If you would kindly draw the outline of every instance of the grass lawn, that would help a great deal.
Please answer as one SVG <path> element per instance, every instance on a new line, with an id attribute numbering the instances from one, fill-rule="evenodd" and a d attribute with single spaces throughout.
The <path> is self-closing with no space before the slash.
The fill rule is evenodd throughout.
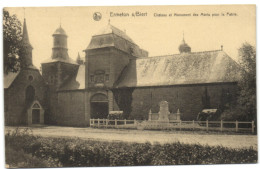
<path id="1" fill-rule="evenodd" d="M 246 148 L 253 147 L 253 149 L 257 150 L 257 135 L 244 135 L 226 134 L 222 134 L 199 132 L 171 131 L 160 131 L 138 130 L 116 129 L 108 129 L 86 128 L 67 127 L 53 126 L 43 126 L 41 127 L 29 127 L 33 132 L 34 135 L 39 135 L 43 137 L 64 137 L 73 138 L 77 137 L 86 140 L 112 141 L 136 142 L 140 143 L 151 142 L 152 144 L 156 142 L 161 143 L 171 143 L 178 142 L 190 144 L 199 144 L 203 145 L 216 146 L 220 145 L 225 147 L 234 148 Z M 17 127 L 10 127 L 5 127 L 5 132 L 13 130 Z M 22 128 L 28 128 L 26 127 L 19 127 Z"/>

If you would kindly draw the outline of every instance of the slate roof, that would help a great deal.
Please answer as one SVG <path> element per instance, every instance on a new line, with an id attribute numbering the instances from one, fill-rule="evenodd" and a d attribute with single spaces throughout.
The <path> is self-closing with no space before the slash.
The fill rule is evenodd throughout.
<path id="1" fill-rule="evenodd" d="M 63 35 L 67 36 L 65 31 L 60 25 L 60 27 L 56 29 L 53 35 Z"/>
<path id="2" fill-rule="evenodd" d="M 148 56 L 148 52 L 142 49 L 137 45 L 136 45 L 130 37 L 124 32 L 115 27 L 110 24 L 108 24 L 105 28 L 98 32 L 96 35 L 92 36 L 92 37 L 91 41 L 86 50 L 96 49 L 101 48 L 110 47 L 114 47 L 120 50 L 130 54 L 133 56 L 138 57 L 146 57 Z"/>
<path id="3" fill-rule="evenodd" d="M 218 50 L 216 51 L 210 51 L 190 53 L 177 54 L 173 55 L 152 57 L 144 58 L 132 59 L 129 64 L 121 75 L 118 81 L 115 85 L 116 88 L 129 87 L 158 86 L 172 85 L 193 84 L 207 83 L 228 82 L 234 82 L 238 81 L 240 77 L 239 73 L 241 69 L 237 63 L 233 60 L 223 51 Z"/>
<path id="4" fill-rule="evenodd" d="M 77 64 L 76 61 L 75 61 L 69 57 L 67 59 L 59 58 L 49 58 L 46 60 L 42 62 L 42 64 L 46 63 L 59 62 L 69 63 L 73 64 Z"/>
<path id="5" fill-rule="evenodd" d="M 134 41 L 124 32 L 110 24 L 109 23 L 106 27 L 102 28 L 99 32 L 94 35 L 94 36 L 108 34 L 114 34 L 122 38 L 127 40 L 132 43 L 134 43 Z"/>
<path id="6" fill-rule="evenodd" d="M 6 89 L 10 87 L 10 86 L 13 82 L 19 73 L 19 71 L 17 72 L 13 73 L 15 72 L 8 72 L 8 74 L 5 74 L 4 72 L 4 88 Z"/>
<path id="7" fill-rule="evenodd" d="M 27 28 L 26 23 L 26 19 L 24 18 L 23 30 L 22 39 L 22 45 L 25 46 L 30 46 L 28 47 L 33 48 L 29 40 L 29 37 Z"/>
<path id="8" fill-rule="evenodd" d="M 78 70 L 77 74 L 76 74 L 70 78 L 70 80 L 62 86 L 59 90 L 63 91 L 70 90 L 85 89 L 85 65 L 80 65 Z"/>

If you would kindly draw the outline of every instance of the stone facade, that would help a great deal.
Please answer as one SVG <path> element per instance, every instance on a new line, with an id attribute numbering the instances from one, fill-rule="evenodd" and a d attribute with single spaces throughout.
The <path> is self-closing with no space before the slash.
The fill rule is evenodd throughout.
<path id="1" fill-rule="evenodd" d="M 46 111 L 47 115 L 48 113 L 48 109 L 49 105 L 48 104 L 46 95 L 48 91 L 47 85 L 46 85 L 44 80 L 38 70 L 28 69 L 24 69 L 19 72 L 19 73 L 9 88 L 5 89 L 4 93 L 5 97 L 5 119 L 6 125 L 16 125 L 21 124 L 25 125 L 28 124 L 27 111 L 31 103 L 29 100 L 29 102 L 25 101 L 28 100 L 26 97 L 26 90 L 27 90 L 29 86 L 33 88 L 34 92 L 33 96 L 30 99 L 32 101 L 36 99 L 38 100 L 41 105 Z M 33 78 L 31 81 L 31 77 Z"/>
<path id="2" fill-rule="evenodd" d="M 148 58 L 148 52 L 142 49 L 129 37 L 122 31 L 109 24 L 101 33 L 93 36 L 90 43 L 85 51 L 85 59 L 81 59 L 79 55 L 76 63 L 68 55 L 67 36 L 65 31 L 60 27 L 53 33 L 53 41 L 52 56 L 46 61 L 42 63 L 42 74 L 31 64 L 31 48 L 25 23 L 24 50 L 21 54 L 25 61 L 21 71 L 17 74 L 11 74 L 5 78 L 11 80 L 5 88 L 5 120 L 7 125 L 16 125 L 25 124 L 29 125 L 38 120 L 39 124 L 46 124 L 70 126 L 88 126 L 91 118 L 106 118 L 110 111 L 123 111 L 123 118 L 127 119 L 148 120 L 149 112 L 153 114 L 159 112 L 159 107 L 158 103 L 162 101 L 167 101 L 169 105 L 170 119 L 175 119 L 178 108 L 181 113 L 181 119 L 186 120 L 195 120 L 199 112 L 205 108 L 223 108 L 225 104 L 234 105 L 236 102 L 236 93 L 239 67 L 225 52 L 220 50 L 214 51 L 191 53 L 191 48 L 183 41 L 182 47 L 179 54 L 166 56 L 152 57 Z M 33 110 L 32 103 L 37 101 L 41 107 L 40 116 L 38 117 L 32 115 Z M 36 91 L 34 92 L 29 92 L 29 103 L 26 92 L 29 85 L 28 91 Z"/>

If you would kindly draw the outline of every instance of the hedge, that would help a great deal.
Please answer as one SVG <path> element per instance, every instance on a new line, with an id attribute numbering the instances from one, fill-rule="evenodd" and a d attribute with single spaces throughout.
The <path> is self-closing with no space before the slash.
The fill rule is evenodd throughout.
<path id="1" fill-rule="evenodd" d="M 183 164 L 181 165 L 196 164 L 224 164 L 247 163 L 257 163 L 257 151 L 252 148 L 246 149 L 233 149 L 220 146 L 205 146 L 197 144 L 185 144 L 177 142 L 176 143 L 162 144 L 157 143 L 153 144 L 149 143 L 138 143 L 116 142 L 99 141 L 68 138 L 47 138 L 34 136 L 28 131 L 18 133 L 7 133 L 5 137 L 6 142 L 6 146 L 9 146 L 18 151 L 21 150 L 38 158 L 43 159 L 49 162 L 49 166 L 51 165 L 54 167 L 58 166 L 69 167 L 98 166 L 133 166 L 156 165 L 176 165 Z"/>

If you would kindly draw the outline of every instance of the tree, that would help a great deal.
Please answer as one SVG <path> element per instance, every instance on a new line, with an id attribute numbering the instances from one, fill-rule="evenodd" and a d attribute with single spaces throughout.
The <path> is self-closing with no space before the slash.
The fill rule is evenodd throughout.
<path id="1" fill-rule="evenodd" d="M 18 19 L 16 15 L 10 15 L 8 11 L 4 9 L 3 12 L 3 31 L 4 43 L 3 41 L 4 49 L 4 73 L 13 72 L 17 72 L 19 69 L 20 62 L 19 59 L 18 54 L 20 47 L 21 49 L 22 32 L 21 23 Z"/>
<path id="2" fill-rule="evenodd" d="M 245 42 L 239 50 L 239 63 L 243 70 L 241 73 L 241 77 L 242 77 L 238 84 L 239 88 L 239 94 L 238 101 L 241 106 L 247 114 L 248 118 L 248 120 L 255 120 L 256 122 L 256 51 L 255 47 Z"/>

